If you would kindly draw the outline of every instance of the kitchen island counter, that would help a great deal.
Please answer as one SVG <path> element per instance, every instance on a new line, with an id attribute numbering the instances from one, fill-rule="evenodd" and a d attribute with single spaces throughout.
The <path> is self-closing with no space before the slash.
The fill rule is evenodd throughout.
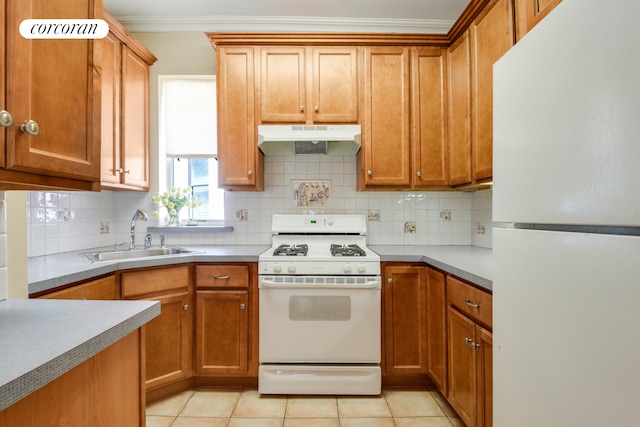
<path id="1" fill-rule="evenodd" d="M 473 246 L 439 245 L 430 246 L 386 245 L 374 245 L 368 247 L 380 255 L 382 262 L 421 262 L 473 283 L 487 290 L 492 291 L 492 249 Z"/>
<path id="2" fill-rule="evenodd" d="M 27 299 L 7 299 L 0 302 L 0 341 L 2 349 L 0 354 L 0 411 L 1 411 L 41 388 L 112 345 L 160 314 L 160 304 L 156 301 L 83 301 Z"/>

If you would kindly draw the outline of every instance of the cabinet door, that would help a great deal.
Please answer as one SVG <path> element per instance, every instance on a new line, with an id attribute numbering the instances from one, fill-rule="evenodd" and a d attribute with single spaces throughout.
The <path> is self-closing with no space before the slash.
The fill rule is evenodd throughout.
<path id="1" fill-rule="evenodd" d="M 492 177 L 493 131 L 493 64 L 514 45 L 514 16 L 512 0 L 494 0 L 484 9 L 482 13 L 470 26 L 470 36 L 473 60 L 472 81 L 473 85 L 472 120 L 472 138 L 473 144 L 472 155 L 473 177 L 475 182 L 489 181 Z"/>
<path id="2" fill-rule="evenodd" d="M 358 117 L 357 49 L 348 47 L 342 48 L 325 48 L 317 47 L 312 49 L 312 59 L 313 63 L 311 71 L 312 95 L 311 104 L 306 108 L 312 108 L 312 122 L 317 123 L 357 123 Z"/>
<path id="3" fill-rule="evenodd" d="M 263 47 L 261 51 L 260 112 L 260 122 L 265 123 L 273 122 L 296 123 L 304 123 L 306 119 L 306 69 L 305 48 L 287 47 Z"/>
<path id="4" fill-rule="evenodd" d="M 121 56 L 121 43 L 113 33 L 109 32 L 102 42 L 103 59 L 102 64 L 102 89 L 101 102 L 102 106 L 101 117 L 101 183 L 120 184 L 120 125 L 119 121 L 120 113 Z"/>
<path id="5" fill-rule="evenodd" d="M 491 427 L 493 424 L 493 379 L 492 375 L 493 371 L 492 342 L 492 333 L 486 329 L 476 326 L 476 341 L 480 346 L 475 348 L 478 351 L 477 360 L 478 403 L 477 408 L 477 427 Z"/>
<path id="6" fill-rule="evenodd" d="M 426 272 L 424 267 L 416 266 L 385 266 L 384 271 L 384 282 L 383 287 L 385 339 L 384 344 L 384 369 L 386 374 L 407 374 L 426 373 L 428 353 L 427 346 L 427 293 Z"/>
<path id="7" fill-rule="evenodd" d="M 147 390 L 185 378 L 190 377 L 192 373 L 192 326 L 190 300 L 190 294 L 186 292 L 177 294 L 148 298 L 146 299 L 161 301 L 161 314 L 145 325 L 146 334 L 145 338 L 146 350 L 145 354 L 146 364 L 146 384 Z"/>
<path id="8" fill-rule="evenodd" d="M 448 182 L 448 149 L 446 104 L 445 100 L 446 80 L 446 51 L 439 48 L 424 48 L 412 52 L 412 107 L 413 187 L 446 186 Z"/>
<path id="9" fill-rule="evenodd" d="M 264 179 L 262 169 L 264 158 L 263 154 L 258 150 L 256 135 L 254 100 L 255 93 L 254 78 L 254 47 L 217 47 L 217 79 L 218 151 L 218 183 L 220 188 L 248 191 L 253 190 L 262 190 L 264 186 Z"/>
<path id="10" fill-rule="evenodd" d="M 121 126 L 121 141 L 122 151 L 121 155 L 122 183 L 128 186 L 133 186 L 147 191 L 149 187 L 149 137 L 148 133 L 149 125 L 149 66 L 134 52 L 123 44 L 122 49 L 122 107 L 120 120 Z"/>
<path id="11" fill-rule="evenodd" d="M 94 280 L 62 290 L 50 293 L 38 298 L 51 299 L 70 299 L 79 300 L 83 299 L 90 300 L 113 300 L 117 299 L 117 291 L 116 287 L 115 276 L 112 275 L 104 278 Z"/>
<path id="12" fill-rule="evenodd" d="M 446 319 L 447 315 L 446 310 L 447 305 L 446 296 L 445 275 L 438 271 L 428 268 L 427 273 L 428 284 L 427 309 L 427 328 L 428 372 L 431 378 L 443 395 L 447 396 L 447 340 Z"/>
<path id="13" fill-rule="evenodd" d="M 6 152 L 5 167 L 14 170 L 98 182 L 100 177 L 100 66 L 102 59 L 101 42 L 83 39 L 46 39 L 32 40 L 23 38 L 18 31 L 21 21 L 32 18 L 64 19 L 75 18 L 94 19 L 102 17 L 102 2 L 83 0 L 65 0 L 54 2 L 47 0 L 26 1 L 11 1 L 7 3 L 6 30 L 6 57 L 13 59 L 7 62 L 7 89 L 6 109 L 13 115 L 14 125 L 6 130 Z M 36 136 L 20 131 L 20 126 L 30 120 L 34 121 L 40 129 Z M 29 129 L 35 130 L 35 125 L 29 125 Z"/>
<path id="14" fill-rule="evenodd" d="M 409 48 L 393 47 L 364 47 L 363 70 L 364 84 L 362 110 L 363 127 L 362 132 L 362 145 L 358 158 L 360 164 L 359 189 L 377 188 L 409 188 L 411 183 L 410 172 L 410 108 L 409 97 L 410 91 Z"/>
<path id="15" fill-rule="evenodd" d="M 476 382 L 477 372 L 477 352 L 472 346 L 475 342 L 475 323 L 449 306 L 448 311 L 448 364 L 449 368 L 448 385 L 448 400 L 466 425 L 470 427 L 474 427 L 476 422 L 477 388 Z"/>
<path id="16" fill-rule="evenodd" d="M 468 184 L 472 182 L 471 169 L 471 84 L 470 80 L 471 72 L 471 63 L 469 35 L 468 29 L 452 44 L 448 51 L 449 79 L 449 119 L 448 117 L 450 152 L 450 184 L 454 186 Z"/>
<path id="17" fill-rule="evenodd" d="M 560 0 L 523 0 L 526 2 L 526 6 L 525 10 L 526 14 L 526 31 L 529 31 L 536 25 L 550 12 L 562 1 Z"/>
<path id="18" fill-rule="evenodd" d="M 196 375 L 246 375 L 248 371 L 248 319 L 248 291 L 196 291 Z"/>

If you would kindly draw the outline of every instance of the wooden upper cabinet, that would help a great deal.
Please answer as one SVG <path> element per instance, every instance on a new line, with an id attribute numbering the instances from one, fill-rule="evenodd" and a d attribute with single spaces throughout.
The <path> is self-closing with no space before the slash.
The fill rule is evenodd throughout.
<path id="1" fill-rule="evenodd" d="M 517 26 L 517 39 L 519 40 L 536 25 L 558 5 L 563 0 L 515 0 L 515 4 L 516 8 L 518 25 Z"/>
<path id="2" fill-rule="evenodd" d="M 358 100 L 357 85 L 357 51 L 355 47 L 261 47 L 260 99 L 260 123 L 350 123 L 357 122 L 357 104 Z"/>
<path id="3" fill-rule="evenodd" d="M 296 123 L 304 123 L 306 119 L 306 67 L 305 47 L 262 47 L 261 51 L 261 69 L 260 90 L 261 94 L 260 105 L 260 121 L 264 123 L 273 122 Z"/>
<path id="4" fill-rule="evenodd" d="M 356 47 L 343 47 L 339 48 L 323 47 L 316 47 L 311 49 L 312 54 L 311 85 L 311 95 L 312 119 L 313 123 L 356 123 L 358 119 L 358 89 L 357 52 Z"/>
<path id="5" fill-rule="evenodd" d="M 513 46 L 515 38 L 515 29 L 513 0 L 492 0 L 470 26 L 470 39 L 472 51 L 472 153 L 472 166 L 473 182 L 478 183 L 492 180 L 493 149 L 493 64 Z"/>
<path id="6" fill-rule="evenodd" d="M 148 191 L 149 185 L 149 68 L 157 59 L 105 10 L 105 19 L 109 24 L 110 32 L 103 42 L 102 107 L 102 166 L 101 181 L 104 188 Z"/>
<path id="7" fill-rule="evenodd" d="M 421 48 L 411 52 L 412 64 L 412 153 L 413 163 L 412 188 L 423 188 L 433 186 L 446 186 L 448 182 L 449 162 L 447 127 L 446 95 L 447 81 L 446 50 L 439 48 Z"/>
<path id="8" fill-rule="evenodd" d="M 255 114 L 255 53 L 257 48 L 251 47 L 228 47 L 218 46 L 216 59 L 217 63 L 217 99 L 218 159 L 219 163 L 218 172 L 218 187 L 230 190 L 251 191 L 264 189 L 264 175 L 263 171 L 264 155 L 258 148 L 257 142 Z"/>
<path id="9" fill-rule="evenodd" d="M 359 168 L 358 189 L 409 188 L 411 184 L 410 140 L 410 51 L 408 47 L 389 46 L 389 47 L 363 47 L 362 70 L 363 89 L 360 106 L 362 122 L 362 144 L 358 157 Z"/>
<path id="10" fill-rule="evenodd" d="M 100 176 L 100 66 L 102 59 L 101 42 L 87 39 L 25 39 L 20 35 L 19 26 L 23 20 L 33 18 L 64 19 L 102 19 L 102 2 L 90 0 L 63 0 L 56 2 L 45 0 L 5 0 L 0 4 L 6 25 L 0 30 L 3 34 L 3 89 L 4 101 L 0 107 L 12 115 L 13 124 L 4 130 L 4 137 L 1 157 L 0 184 L 5 183 L 40 185 L 51 188 L 97 190 Z M 22 131 L 21 124 L 34 135 Z M 4 57 L 11 59 L 4 63 Z"/>
<path id="11" fill-rule="evenodd" d="M 450 164 L 450 185 L 454 186 L 472 183 L 471 162 L 471 55 L 469 35 L 468 29 L 451 45 L 448 51 L 449 79 L 449 124 Z"/>

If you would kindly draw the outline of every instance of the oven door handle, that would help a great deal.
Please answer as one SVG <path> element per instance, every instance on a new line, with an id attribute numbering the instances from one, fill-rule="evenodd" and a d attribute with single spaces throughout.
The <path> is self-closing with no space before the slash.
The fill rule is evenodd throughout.
<path id="1" fill-rule="evenodd" d="M 317 284 L 283 283 L 276 283 L 278 282 L 263 279 L 259 281 L 259 288 L 276 289 L 381 289 L 381 283 L 377 281 L 370 282 L 363 284 L 342 284 L 344 283 L 336 284 Z"/>

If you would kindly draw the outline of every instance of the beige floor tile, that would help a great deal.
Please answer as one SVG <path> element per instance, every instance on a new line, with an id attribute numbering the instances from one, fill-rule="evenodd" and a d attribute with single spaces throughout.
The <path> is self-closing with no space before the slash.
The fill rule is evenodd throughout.
<path id="1" fill-rule="evenodd" d="M 406 418 L 395 418 L 396 426 L 399 427 L 451 427 L 451 423 L 447 417 L 408 417 Z"/>
<path id="2" fill-rule="evenodd" d="M 451 417 L 458 417 L 458 415 L 443 395 L 438 391 L 431 391 L 432 395 L 441 408 L 444 412 L 446 416 Z"/>
<path id="3" fill-rule="evenodd" d="M 235 418 L 231 418 L 227 427 L 282 427 L 284 419 L 280 418 L 237 418 L 233 417 Z"/>
<path id="4" fill-rule="evenodd" d="M 188 417 L 182 416 L 177 418 L 175 422 L 170 427 L 226 427 L 229 420 L 228 418 L 221 418 L 199 417 Z"/>
<path id="5" fill-rule="evenodd" d="M 284 427 L 340 427 L 340 423 L 338 418 L 286 418 L 284 421 Z"/>
<path id="6" fill-rule="evenodd" d="M 393 418 L 340 418 L 340 427 L 395 427 L 396 425 Z"/>
<path id="7" fill-rule="evenodd" d="M 233 417 L 278 418 L 284 418 L 287 401 L 287 396 L 269 395 L 261 395 L 255 390 L 243 391 L 233 413 Z"/>
<path id="8" fill-rule="evenodd" d="M 380 417 L 390 417 L 392 416 L 384 396 L 374 396 L 370 397 L 337 397 L 338 409 L 339 417 L 369 417 L 373 418 Z"/>
<path id="9" fill-rule="evenodd" d="M 146 415 L 167 416 L 177 416 L 194 393 L 194 390 L 187 390 L 149 404 L 146 406 Z"/>
<path id="10" fill-rule="evenodd" d="M 226 418 L 230 417 L 241 395 L 241 390 L 214 389 L 200 388 L 197 389 L 180 414 L 182 416 L 206 417 L 217 418 Z"/>
<path id="11" fill-rule="evenodd" d="M 394 417 L 426 417 L 445 416 L 445 414 L 429 391 L 411 391 L 385 390 L 384 395 Z"/>
<path id="12" fill-rule="evenodd" d="M 294 396 L 288 398 L 285 416 L 288 418 L 312 418 L 316 417 L 320 418 L 327 417 L 338 417 L 337 401 L 335 397 L 305 396 Z"/>
<path id="13" fill-rule="evenodd" d="M 167 416 L 155 416 L 146 416 L 146 427 L 167 427 L 171 426 L 172 422 L 174 421 L 175 417 Z"/>

